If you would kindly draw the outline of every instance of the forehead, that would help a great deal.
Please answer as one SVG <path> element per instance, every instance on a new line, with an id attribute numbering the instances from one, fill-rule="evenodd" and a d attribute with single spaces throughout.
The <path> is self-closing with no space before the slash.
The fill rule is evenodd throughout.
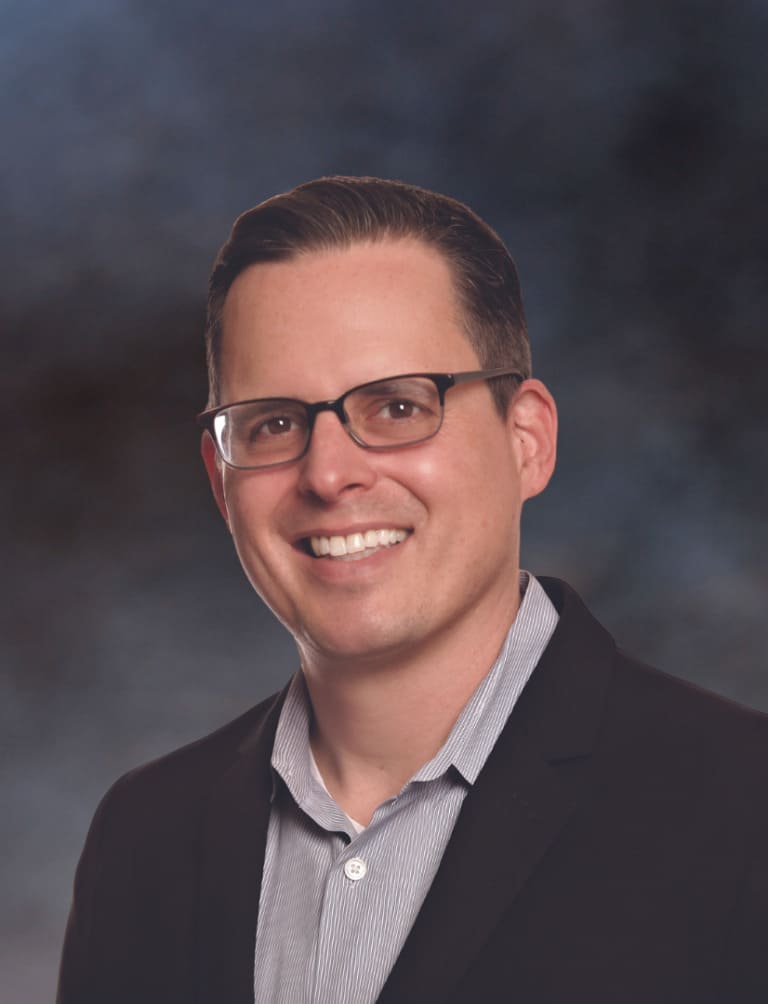
<path id="1" fill-rule="evenodd" d="M 348 248 L 306 252 L 289 260 L 251 266 L 237 277 L 226 298 L 222 319 L 221 376 L 224 401 L 273 394 L 297 396 L 337 394 L 356 383 L 402 372 L 471 368 L 477 365 L 477 356 L 465 338 L 451 271 L 443 255 L 416 239 L 402 239 L 353 244 Z"/>

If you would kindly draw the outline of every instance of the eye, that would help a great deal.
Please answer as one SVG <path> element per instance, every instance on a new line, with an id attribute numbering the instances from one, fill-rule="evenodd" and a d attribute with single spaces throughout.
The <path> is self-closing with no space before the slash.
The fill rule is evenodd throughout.
<path id="1" fill-rule="evenodd" d="M 276 414 L 252 423 L 249 429 L 249 438 L 251 441 L 259 439 L 279 437 L 294 433 L 297 429 L 297 424 L 292 416 Z"/>
<path id="2" fill-rule="evenodd" d="M 345 412 L 353 428 L 368 446 L 386 446 L 418 441 L 434 434 L 440 423 L 440 401 L 436 386 L 429 378 L 415 377 L 397 377 L 356 388 L 346 399 Z"/>
<path id="3" fill-rule="evenodd" d="M 412 400 L 399 398 L 386 401 L 381 407 L 379 411 L 380 417 L 393 420 L 408 420 L 416 417 L 421 413 L 422 408 Z"/>

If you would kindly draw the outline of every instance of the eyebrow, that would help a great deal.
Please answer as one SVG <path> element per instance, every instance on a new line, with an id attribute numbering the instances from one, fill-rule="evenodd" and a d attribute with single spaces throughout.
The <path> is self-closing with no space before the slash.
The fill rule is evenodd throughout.
<path id="1" fill-rule="evenodd" d="M 262 397 L 242 400 L 244 401 L 233 402 L 233 405 L 250 405 L 255 406 L 278 405 L 302 405 L 306 403 L 300 399 L 287 397 L 276 396 L 274 397 Z"/>

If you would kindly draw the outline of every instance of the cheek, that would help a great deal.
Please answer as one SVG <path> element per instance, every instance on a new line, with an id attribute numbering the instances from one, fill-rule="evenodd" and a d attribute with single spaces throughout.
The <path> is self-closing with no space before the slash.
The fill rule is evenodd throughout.
<path id="1" fill-rule="evenodd" d="M 502 427 L 481 428 L 479 435 L 473 425 L 456 423 L 449 429 L 443 429 L 431 443 L 432 448 L 417 458 L 411 469 L 416 480 L 428 490 L 459 494 L 467 490 L 484 490 L 493 485 L 495 491 L 500 481 L 505 484 L 513 480 L 516 470 L 513 451 Z"/>
<path id="2" fill-rule="evenodd" d="M 432 447 L 410 455 L 407 466 L 400 462 L 397 472 L 394 466 L 388 475 L 418 501 L 425 511 L 433 532 L 443 528 L 446 532 L 450 532 L 455 543 L 459 544 L 479 530 L 487 531 L 508 504 L 500 487 L 493 460 L 489 461 L 485 452 L 447 440 L 442 442 L 435 440 Z"/>
<path id="3" fill-rule="evenodd" d="M 251 549 L 264 546 L 274 529 L 274 521 L 280 510 L 282 497 L 284 492 L 279 479 L 254 472 L 233 472 L 233 476 L 226 481 L 224 487 L 230 527 L 239 552 L 244 545 Z"/>
<path id="4" fill-rule="evenodd" d="M 514 452 L 502 431 L 492 427 L 479 443 L 476 436 L 456 444 L 447 456 L 435 461 L 431 482 L 436 485 L 439 473 L 443 499 L 452 507 L 455 522 L 462 527 L 469 537 L 493 535 L 501 546 L 519 522 L 521 505 L 519 475 Z M 436 488 L 434 497 L 441 499 Z"/>

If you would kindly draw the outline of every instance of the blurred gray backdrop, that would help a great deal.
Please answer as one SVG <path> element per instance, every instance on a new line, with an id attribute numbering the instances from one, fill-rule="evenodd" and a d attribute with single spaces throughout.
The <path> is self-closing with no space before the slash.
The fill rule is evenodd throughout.
<path id="1" fill-rule="evenodd" d="M 207 491 L 192 417 L 205 400 L 201 331 L 207 269 L 235 214 L 274 192 L 324 173 L 372 173 L 424 184 L 468 201 L 500 231 L 518 261 L 525 287 L 536 370 L 558 397 L 563 428 L 558 474 L 525 515 L 524 565 L 571 580 L 624 646 L 652 662 L 744 702 L 768 710 L 766 651 L 766 338 L 768 3 L 701 0 L 524 0 L 520 2 L 297 0 L 216 3 L 191 0 L 5 0 L 0 5 L 0 213 L 3 590 L 0 689 L 2 740 L 0 834 L 0 1000 L 15 1004 L 50 1000 L 75 863 L 96 801 L 118 773 L 216 727 L 280 685 L 295 665 L 291 644 L 251 593 Z"/>

